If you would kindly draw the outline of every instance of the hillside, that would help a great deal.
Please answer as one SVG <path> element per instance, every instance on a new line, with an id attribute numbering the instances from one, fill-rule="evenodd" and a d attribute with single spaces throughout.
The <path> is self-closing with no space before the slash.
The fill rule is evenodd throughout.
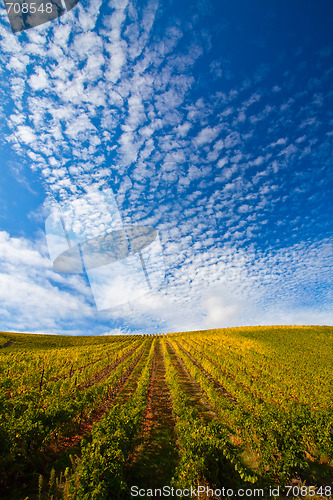
<path id="1" fill-rule="evenodd" d="M 272 498 L 271 487 L 282 497 L 329 497 L 333 492 L 333 326 L 269 326 L 234 328 L 150 336 L 67 336 L 0 332 L 1 410 L 0 415 L 0 497 L 4 499 L 96 499 L 161 498 L 163 491 L 153 492 L 164 487 L 174 488 L 174 496 L 187 498 L 186 488 L 195 488 L 193 498 L 224 498 L 241 496 L 240 489 L 258 490 L 257 497 Z"/>

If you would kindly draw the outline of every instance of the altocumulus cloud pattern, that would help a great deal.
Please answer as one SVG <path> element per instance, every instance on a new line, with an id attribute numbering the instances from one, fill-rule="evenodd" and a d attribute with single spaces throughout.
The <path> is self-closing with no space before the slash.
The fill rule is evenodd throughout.
<path id="1" fill-rule="evenodd" d="M 326 0 L 318 3 L 301 1 L 237 2 L 237 10 L 229 0 L 184 0 L 180 2 L 157 0 L 82 0 L 70 12 L 33 29 L 13 34 L 3 2 L 0 12 L 0 155 L 3 172 L 0 185 L 0 313 L 3 330 L 61 333 L 150 333 L 260 324 L 332 324 L 332 125 L 333 51 L 331 29 L 333 2 Z M 92 268 L 85 262 L 87 273 L 58 273 L 51 264 L 45 242 L 45 219 L 53 209 L 48 200 L 71 205 L 74 198 L 82 202 L 93 187 L 97 190 L 112 189 L 124 226 L 146 226 L 149 238 L 158 230 L 166 270 L 163 286 L 112 309 L 97 314 L 89 274 L 126 263 L 129 257 L 141 262 L 137 250 L 123 258 L 123 226 L 106 227 L 79 242 L 83 253 L 94 243 L 100 245 L 106 233 L 117 237 L 117 260 Z M 68 244 L 54 259 L 56 267 L 62 263 Z M 142 264 L 142 287 L 150 288 Z M 152 288 L 153 281 L 146 258 L 142 255 Z"/>

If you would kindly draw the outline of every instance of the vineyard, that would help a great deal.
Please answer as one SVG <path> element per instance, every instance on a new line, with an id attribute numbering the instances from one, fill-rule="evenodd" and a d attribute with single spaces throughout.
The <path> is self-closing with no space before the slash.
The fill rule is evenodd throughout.
<path id="1" fill-rule="evenodd" d="M 174 497 L 181 498 L 195 498 L 240 498 L 247 491 L 246 497 L 265 498 L 333 498 L 333 326 L 278 326 L 274 327 L 248 327 L 158 335 L 90 336 L 83 337 L 0 333 L 0 498 L 6 500 L 124 500 L 132 498 L 163 498 L 162 487 L 174 488 Z"/>

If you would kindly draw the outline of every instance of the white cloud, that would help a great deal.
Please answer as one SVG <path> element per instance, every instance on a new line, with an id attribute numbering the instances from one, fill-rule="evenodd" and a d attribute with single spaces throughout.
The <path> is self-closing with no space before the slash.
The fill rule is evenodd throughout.
<path id="1" fill-rule="evenodd" d="M 195 139 L 195 142 L 198 147 L 208 143 L 210 143 L 215 140 L 218 134 L 219 134 L 220 128 L 221 127 L 217 126 L 213 128 L 208 126 L 200 131 L 198 135 Z"/>
<path id="2" fill-rule="evenodd" d="M 29 85 L 31 86 L 34 91 L 42 90 L 48 87 L 49 83 L 47 75 L 44 69 L 40 68 L 37 68 L 37 72 L 30 77 L 28 81 Z"/>
<path id="3" fill-rule="evenodd" d="M 232 300 L 229 295 L 225 296 L 225 290 L 217 289 L 209 293 L 208 297 L 203 300 L 203 307 L 206 312 L 206 316 L 204 321 L 206 325 L 206 328 L 219 328 L 228 326 L 233 323 L 237 322 L 242 310 L 240 301 L 236 299 Z"/>
<path id="4" fill-rule="evenodd" d="M 17 127 L 16 137 L 24 143 L 26 144 L 30 144 L 35 142 L 36 141 L 36 137 L 32 128 L 28 126 L 23 125 Z"/>
<path id="5" fill-rule="evenodd" d="M 7 233 L 1 230 L 0 235 L 0 300 L 2 307 L 6 313 L 3 317 L 2 328 L 27 331 L 33 330 L 54 331 L 62 328 L 62 322 L 66 321 L 70 323 L 78 321 L 83 317 L 90 318 L 92 311 L 87 299 L 89 292 L 81 279 L 77 277 L 70 278 L 66 281 L 63 276 L 56 274 L 51 267 L 51 262 L 45 254 L 45 249 L 38 243 L 34 244 L 23 238 L 13 238 Z"/>

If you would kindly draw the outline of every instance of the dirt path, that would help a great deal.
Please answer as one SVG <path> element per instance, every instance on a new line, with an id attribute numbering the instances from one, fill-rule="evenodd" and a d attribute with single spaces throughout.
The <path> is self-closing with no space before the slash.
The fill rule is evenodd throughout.
<path id="1" fill-rule="evenodd" d="M 213 407 L 206 398 L 200 386 L 192 377 L 183 361 L 177 354 L 172 344 L 168 340 L 166 343 L 168 352 L 172 362 L 178 373 L 180 382 L 187 396 L 189 397 L 191 405 L 197 409 L 200 415 L 206 422 L 218 417 Z"/>
<path id="2" fill-rule="evenodd" d="M 179 342 L 175 341 L 179 348 L 191 361 L 203 374 L 205 377 L 222 396 L 227 398 L 230 402 L 234 404 L 238 404 L 238 402 L 234 396 L 227 391 L 223 385 L 214 378 L 211 374 L 206 371 L 198 360 L 194 358 L 190 352 L 182 346 Z M 203 355 L 207 360 L 211 361 L 208 357 Z M 216 366 L 212 361 L 212 364 L 216 367 Z"/>
<path id="3" fill-rule="evenodd" d="M 137 485 L 143 488 L 160 488 L 165 485 L 169 485 L 178 461 L 178 450 L 174 430 L 175 423 L 172 414 L 172 403 L 169 389 L 166 383 L 165 376 L 166 371 L 165 366 L 161 340 L 157 339 L 154 356 L 148 396 L 147 407 L 141 432 L 138 437 L 137 444 L 133 452 L 129 458 L 127 466 L 127 483 L 129 488 L 133 485 Z"/>

